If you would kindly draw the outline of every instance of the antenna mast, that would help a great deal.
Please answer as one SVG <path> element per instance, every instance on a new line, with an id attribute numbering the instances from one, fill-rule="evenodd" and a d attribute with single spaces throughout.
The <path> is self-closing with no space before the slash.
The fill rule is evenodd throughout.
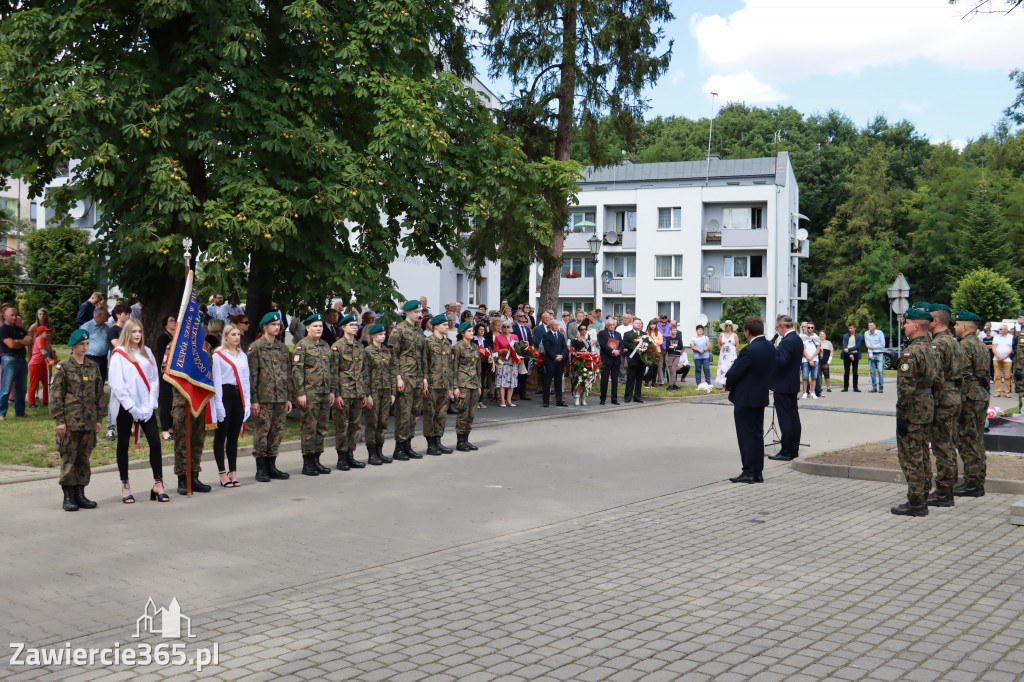
<path id="1" fill-rule="evenodd" d="M 709 182 L 709 177 L 711 154 L 712 135 L 713 127 L 713 121 L 715 114 L 715 100 L 718 96 L 718 92 L 711 92 L 712 100 L 712 109 L 709 124 L 709 137 L 706 164 L 706 179 L 705 186 L 708 186 Z"/>

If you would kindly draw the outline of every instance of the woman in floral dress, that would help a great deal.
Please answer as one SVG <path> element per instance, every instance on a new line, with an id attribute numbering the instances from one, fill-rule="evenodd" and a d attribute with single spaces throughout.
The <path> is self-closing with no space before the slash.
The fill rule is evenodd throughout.
<path id="1" fill-rule="evenodd" d="M 718 362 L 715 384 L 720 387 L 724 387 L 726 382 L 726 374 L 733 364 L 736 359 L 738 350 L 738 338 L 733 329 L 733 324 L 731 320 L 726 320 L 722 325 L 722 332 L 719 337 L 719 348 L 720 352 Z"/>

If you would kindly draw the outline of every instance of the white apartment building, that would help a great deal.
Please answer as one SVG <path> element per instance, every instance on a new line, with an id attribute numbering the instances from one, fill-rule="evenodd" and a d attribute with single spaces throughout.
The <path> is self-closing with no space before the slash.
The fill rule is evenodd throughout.
<path id="1" fill-rule="evenodd" d="M 807 284 L 799 282 L 799 260 L 809 256 L 807 234 L 799 227 L 799 191 L 788 152 L 781 152 L 775 157 L 734 160 L 711 159 L 703 161 L 635 164 L 628 160 L 611 168 L 586 168 L 577 205 L 570 207 L 570 219 L 565 238 L 558 313 L 582 308 L 620 316 L 628 309 L 645 321 L 663 313 L 679 322 L 684 335 L 692 331 L 701 313 L 711 320 L 720 319 L 724 298 L 754 295 L 762 300 L 762 314 L 769 328 L 777 313 L 797 316 L 799 301 L 807 299 Z M 530 291 L 539 310 L 540 263 L 530 270 Z M 590 240 L 596 236 L 600 249 L 594 263 Z"/>

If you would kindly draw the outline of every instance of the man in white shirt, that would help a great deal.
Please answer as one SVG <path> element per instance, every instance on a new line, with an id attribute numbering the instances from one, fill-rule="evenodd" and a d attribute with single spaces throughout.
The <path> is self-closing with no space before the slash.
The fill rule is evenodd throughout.
<path id="1" fill-rule="evenodd" d="M 1001 394 L 1006 397 L 1010 397 L 1011 372 L 1013 345 L 1013 336 L 1009 332 L 1007 325 L 1001 325 L 999 332 L 993 337 L 992 344 L 993 361 L 995 380 L 994 396 L 998 398 Z"/>
<path id="2" fill-rule="evenodd" d="M 227 321 L 227 316 L 224 309 L 225 307 L 225 299 L 223 294 L 217 291 L 212 298 L 212 302 L 208 306 L 207 311 L 210 317 Z"/>
<path id="3" fill-rule="evenodd" d="M 884 358 L 885 338 L 883 333 L 877 329 L 874 322 L 868 322 L 868 332 L 864 336 L 864 342 L 867 349 L 869 362 L 869 373 L 872 385 L 871 393 L 884 393 Z"/>
<path id="4" fill-rule="evenodd" d="M 623 316 L 622 323 L 614 330 L 619 333 L 621 338 L 625 338 L 625 334 L 633 329 L 633 315 L 627 311 Z M 621 357 L 620 372 L 620 381 L 625 381 L 627 372 L 627 354 L 623 353 Z"/>
<path id="5" fill-rule="evenodd" d="M 799 336 L 804 346 L 803 358 L 801 366 L 801 376 L 804 390 L 803 399 L 810 397 L 817 399 L 816 387 L 819 371 L 820 340 L 815 332 L 813 322 L 808 321 L 801 324 L 802 332 Z"/>

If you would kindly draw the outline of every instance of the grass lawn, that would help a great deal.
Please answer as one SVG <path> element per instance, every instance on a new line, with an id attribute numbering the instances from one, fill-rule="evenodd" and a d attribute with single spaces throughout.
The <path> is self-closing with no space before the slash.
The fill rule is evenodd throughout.
<path id="1" fill-rule="evenodd" d="M 25 418 L 13 417 L 13 406 L 10 407 L 6 421 L 0 423 L 0 464 L 42 467 L 58 467 L 60 462 L 55 443 L 55 425 L 46 408 L 27 409 Z M 106 420 L 104 416 L 103 429 L 98 436 L 97 446 L 92 455 L 91 462 L 94 466 L 116 462 L 115 444 L 104 439 Z M 148 445 L 143 437 L 136 450 L 134 444 L 129 447 L 129 459 L 148 459 Z M 287 420 L 285 429 L 284 440 L 296 440 L 299 436 L 300 426 L 297 420 Z M 239 440 L 239 446 L 252 445 L 252 435 L 248 430 Z M 164 454 L 173 454 L 173 442 L 164 441 L 161 448 Z M 207 433 L 206 448 L 212 447 L 212 433 Z M 103 405 L 109 404 L 106 398 Z"/>

